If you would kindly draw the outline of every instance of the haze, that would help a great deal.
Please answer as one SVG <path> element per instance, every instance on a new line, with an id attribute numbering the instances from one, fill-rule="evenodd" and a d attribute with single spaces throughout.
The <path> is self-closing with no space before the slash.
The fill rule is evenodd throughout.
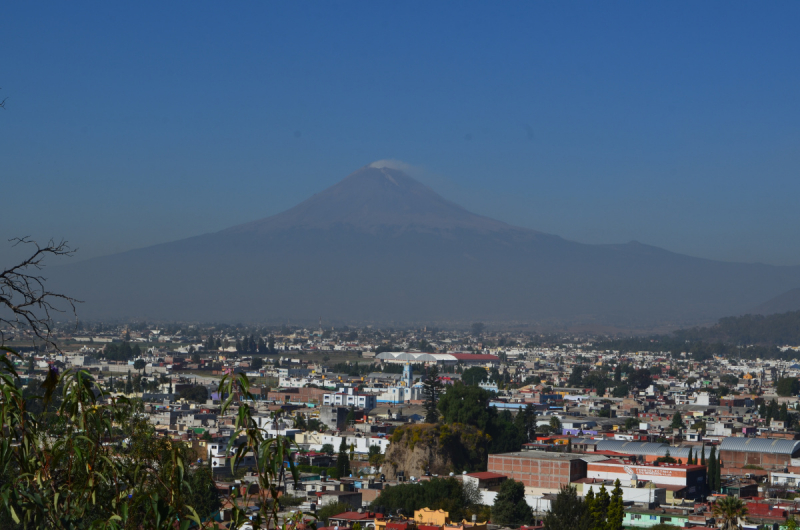
<path id="1" fill-rule="evenodd" d="M 65 237 L 81 248 L 80 260 L 210 232 L 281 212 L 377 159 L 398 159 L 411 166 L 410 174 L 473 212 L 584 243 L 620 243 L 635 240 L 689 255 L 723 260 L 790 265 L 800 264 L 798 151 L 800 114 L 796 3 L 654 4 L 650 3 L 490 4 L 448 3 L 215 3 L 80 3 L 40 5 L 21 2 L 5 6 L 0 24 L 0 96 L 9 98 L 0 114 L 0 172 L 3 184 L 0 236 Z"/>

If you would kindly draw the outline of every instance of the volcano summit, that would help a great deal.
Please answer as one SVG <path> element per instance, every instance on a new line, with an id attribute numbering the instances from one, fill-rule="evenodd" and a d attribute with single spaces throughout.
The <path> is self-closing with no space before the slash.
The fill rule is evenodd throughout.
<path id="1" fill-rule="evenodd" d="M 800 285 L 800 268 L 721 262 L 696 258 L 637 243 L 617 245 L 589 245 L 511 225 L 466 211 L 396 168 L 367 166 L 283 213 L 213 233 L 77 263 L 52 270 L 53 287 L 87 302 L 79 308 L 82 318 L 136 318 L 168 320 L 265 322 L 312 321 L 320 316 L 332 322 L 414 323 L 500 321 L 545 325 L 641 328 L 690 325 L 744 312 Z"/>

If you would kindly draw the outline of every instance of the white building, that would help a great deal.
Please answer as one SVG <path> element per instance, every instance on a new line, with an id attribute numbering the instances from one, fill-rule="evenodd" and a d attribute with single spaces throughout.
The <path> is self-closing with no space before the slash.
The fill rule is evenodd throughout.
<path id="1" fill-rule="evenodd" d="M 790 473 L 782 473 L 770 472 L 770 481 L 771 485 L 783 485 L 793 487 L 800 485 L 800 474 Z"/>
<path id="2" fill-rule="evenodd" d="M 382 393 L 377 396 L 377 403 L 386 403 L 401 404 L 413 400 L 422 400 L 424 397 L 423 387 L 417 386 L 407 387 L 403 386 L 396 386 L 388 388 Z"/>
<path id="3" fill-rule="evenodd" d="M 348 388 L 346 393 L 344 392 L 329 393 L 323 395 L 323 405 L 352 406 L 369 411 L 377 407 L 377 400 L 375 395 L 355 393 L 352 388 Z"/>
<path id="4" fill-rule="evenodd" d="M 320 433 L 307 433 L 296 434 L 295 441 L 299 444 L 313 451 L 320 451 L 325 444 L 331 444 L 337 452 L 344 438 L 348 452 L 352 444 L 354 453 L 363 454 L 369 454 L 369 447 L 376 446 L 379 448 L 381 453 L 385 453 L 390 443 L 388 439 L 381 437 L 357 435 L 339 435 Z"/>

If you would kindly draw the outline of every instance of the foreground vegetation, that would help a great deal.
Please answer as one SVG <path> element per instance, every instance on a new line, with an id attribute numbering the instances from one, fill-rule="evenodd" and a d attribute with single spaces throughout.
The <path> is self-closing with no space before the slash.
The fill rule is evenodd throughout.
<path id="1" fill-rule="evenodd" d="M 0 528 L 22 528 L 189 529 L 213 518 L 219 510 L 220 502 L 210 469 L 207 465 L 192 465 L 187 444 L 156 436 L 139 402 L 121 397 L 112 397 L 84 371 L 58 373 L 54 368 L 50 370 L 39 392 L 23 387 L 11 359 L 16 353 L 6 347 L 0 347 L 6 355 L 0 356 L 0 417 L 3 433 L 0 443 Z M 234 440 L 240 440 L 231 463 L 232 471 L 246 452 L 257 455 L 258 483 L 261 495 L 256 521 L 278 523 L 278 504 L 268 501 L 278 497 L 278 484 L 297 475 L 290 458 L 291 442 L 282 437 L 266 441 L 253 420 L 247 400 L 252 398 L 246 376 L 223 380 L 220 387 L 230 396 L 239 391 L 246 399 L 237 409 Z M 252 499 L 227 498 L 232 503 L 232 528 L 238 528 L 247 522 L 243 507 Z M 232 408 L 232 397 L 222 404 L 223 412 Z M 284 467 L 284 461 L 290 461 L 288 472 Z"/>

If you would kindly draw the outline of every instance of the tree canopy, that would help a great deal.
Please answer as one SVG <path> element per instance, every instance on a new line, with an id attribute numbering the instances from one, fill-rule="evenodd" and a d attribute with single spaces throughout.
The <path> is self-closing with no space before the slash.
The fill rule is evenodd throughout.
<path id="1" fill-rule="evenodd" d="M 493 523 L 508 526 L 513 526 L 528 525 L 534 523 L 534 517 L 532 511 L 525 498 L 524 484 L 511 479 L 503 482 L 498 493 L 491 511 Z"/>
<path id="2" fill-rule="evenodd" d="M 450 478 L 433 478 L 433 479 L 416 483 L 402 483 L 390 488 L 384 489 L 372 504 L 373 509 L 379 507 L 387 509 L 391 513 L 395 513 L 398 509 L 402 509 L 404 514 L 408 515 L 419 509 L 426 507 L 436 510 L 441 509 L 449 512 L 451 520 L 459 520 L 466 518 L 479 509 L 480 493 L 461 481 Z"/>
<path id="3" fill-rule="evenodd" d="M 491 393 L 476 386 L 469 386 L 459 382 L 448 388 L 444 395 L 440 398 L 438 406 L 442 422 L 451 424 L 456 423 L 474 426 L 487 434 L 491 437 L 489 452 L 493 453 L 517 451 L 528 441 L 534 429 L 531 417 L 532 409 L 517 421 L 508 409 L 498 413 L 496 408 L 489 405 Z"/>
<path id="4" fill-rule="evenodd" d="M 784 397 L 792 396 L 797 395 L 800 390 L 800 381 L 796 378 L 789 377 L 785 377 L 778 380 L 776 387 L 776 391 L 779 396 Z"/>

